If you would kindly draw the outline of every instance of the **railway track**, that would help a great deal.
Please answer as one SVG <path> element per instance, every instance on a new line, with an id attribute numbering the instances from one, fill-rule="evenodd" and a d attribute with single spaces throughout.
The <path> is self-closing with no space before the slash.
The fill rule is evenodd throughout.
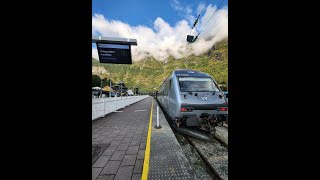
<path id="1" fill-rule="evenodd" d="M 198 153 L 206 164 L 207 164 L 214 173 L 219 180 L 227 180 L 228 178 L 228 153 L 227 148 L 217 141 L 213 140 L 213 142 L 208 142 L 204 141 L 191 137 L 187 137 L 187 138 L 192 146 L 196 149 Z"/>
<path id="2" fill-rule="evenodd" d="M 228 180 L 228 160 L 227 137 L 227 128 L 223 127 L 217 127 L 216 135 L 211 142 L 192 137 L 178 132 L 173 128 L 177 138 L 185 153 L 191 165 L 192 165 L 196 175 L 199 180 L 205 180 L 209 179 L 214 180 Z"/>
<path id="3" fill-rule="evenodd" d="M 191 144 L 189 139 L 181 133 L 175 132 L 175 135 L 189 162 L 192 167 L 194 173 L 197 178 L 197 180 L 218 180 L 220 179 L 208 164 L 207 162 L 203 160 L 203 157 L 199 154 L 197 149 Z"/>
<path id="4" fill-rule="evenodd" d="M 216 127 L 215 139 L 216 140 L 222 144 L 223 146 L 228 147 L 228 128 L 227 128 L 223 126 L 221 127 Z"/>
<path id="5" fill-rule="evenodd" d="M 228 151 L 226 145 L 215 138 L 211 142 L 198 139 L 175 131 L 176 136 L 188 159 L 188 160 L 192 166 L 194 171 L 196 175 L 199 180 L 228 180 Z"/>

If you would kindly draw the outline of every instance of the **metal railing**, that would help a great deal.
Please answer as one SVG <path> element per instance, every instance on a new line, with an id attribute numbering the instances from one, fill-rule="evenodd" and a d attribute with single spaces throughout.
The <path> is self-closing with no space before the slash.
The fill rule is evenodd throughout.
<path id="1" fill-rule="evenodd" d="M 103 98 L 98 98 L 92 99 L 92 120 L 94 120 L 100 117 L 103 117 L 108 114 L 116 111 L 127 106 L 137 102 L 148 97 L 148 95 L 145 95 L 141 96 L 135 96 L 123 97 Z"/>

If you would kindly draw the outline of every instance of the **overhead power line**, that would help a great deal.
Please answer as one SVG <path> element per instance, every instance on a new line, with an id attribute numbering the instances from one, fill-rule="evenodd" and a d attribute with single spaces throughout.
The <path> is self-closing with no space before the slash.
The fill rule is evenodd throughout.
<path id="1" fill-rule="evenodd" d="M 193 35 L 188 35 L 187 37 L 187 41 L 191 43 L 195 42 L 200 34 L 208 23 L 212 18 L 218 10 L 222 5 L 224 1 L 225 0 L 222 0 L 218 7 L 217 8 L 213 13 L 210 18 L 209 18 L 205 24 L 201 29 L 197 35 L 196 37 L 192 36 Z M 193 25 L 193 26 L 190 32 L 190 34 L 192 30 L 196 25 L 202 12 L 204 8 L 205 7 L 203 7 L 200 14 L 199 13 L 198 17 Z"/>
<path id="2" fill-rule="evenodd" d="M 223 4 L 224 0 L 222 0 L 219 6 L 219 8 L 218 6 L 215 12 L 214 10 L 214 12 L 207 22 L 206 23 L 199 32 L 197 36 L 198 37 L 204 28 L 215 14 L 221 6 Z"/>
<path id="3" fill-rule="evenodd" d="M 191 27 L 190 33 L 191 33 L 193 29 L 196 25 L 200 17 L 200 15 L 201 15 L 203 11 L 206 6 L 205 6 L 207 2 L 207 0 L 206 1 L 202 9 L 194 23 L 192 29 Z"/>

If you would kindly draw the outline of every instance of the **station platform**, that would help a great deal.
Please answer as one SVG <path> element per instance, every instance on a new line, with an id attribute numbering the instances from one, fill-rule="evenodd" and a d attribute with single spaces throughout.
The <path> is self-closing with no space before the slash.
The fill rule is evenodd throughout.
<path id="1" fill-rule="evenodd" d="M 133 180 L 148 179 L 152 180 L 169 179 L 196 179 L 191 167 L 180 146 L 163 113 L 159 106 L 159 118 L 162 129 L 156 129 L 157 113 L 157 101 L 152 97 L 147 98 L 92 122 L 92 145 L 96 152 L 95 157 L 93 154 L 92 169 L 92 180 Z"/>
<path id="2" fill-rule="evenodd" d="M 160 180 L 164 179 L 179 180 L 187 180 L 196 179 L 195 175 L 181 147 L 165 117 L 160 107 L 155 99 L 153 99 L 153 105 L 151 137 L 150 157 L 149 166 L 148 179 L 154 180 L 155 179 Z M 157 106 L 159 106 L 159 123 L 161 127 L 160 129 L 155 128 L 157 121 Z"/>

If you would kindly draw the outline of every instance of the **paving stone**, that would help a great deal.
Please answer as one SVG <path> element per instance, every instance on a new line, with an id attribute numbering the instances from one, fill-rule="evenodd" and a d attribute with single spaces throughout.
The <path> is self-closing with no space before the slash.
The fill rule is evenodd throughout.
<path id="1" fill-rule="evenodd" d="M 121 161 L 108 161 L 106 165 L 103 169 L 100 174 L 116 174 L 121 163 Z"/>
<path id="2" fill-rule="evenodd" d="M 145 154 L 145 150 L 139 150 L 137 157 L 137 159 L 144 159 Z"/>
<path id="3" fill-rule="evenodd" d="M 99 129 L 96 133 L 97 134 L 103 134 L 105 131 L 103 129 Z"/>
<path id="4" fill-rule="evenodd" d="M 115 151 L 111 157 L 110 160 L 119 160 L 119 161 L 123 159 L 126 153 L 126 151 Z"/>
<path id="5" fill-rule="evenodd" d="M 102 169 L 103 168 L 92 168 L 92 180 L 95 180 L 98 176 Z"/>
<path id="6" fill-rule="evenodd" d="M 103 141 L 106 137 L 107 139 L 107 136 L 101 135 L 94 140 L 96 141 Z"/>
<path id="7" fill-rule="evenodd" d="M 137 139 L 133 139 L 130 144 L 130 146 L 135 146 L 140 145 L 141 140 Z"/>
<path id="8" fill-rule="evenodd" d="M 103 142 L 101 141 L 96 141 L 94 140 L 93 139 L 92 144 L 99 144 Z"/>
<path id="9" fill-rule="evenodd" d="M 111 132 L 117 134 L 120 133 L 121 130 L 114 130 L 115 131 Z"/>
<path id="10" fill-rule="evenodd" d="M 110 150 L 106 149 L 103 153 L 102 155 L 109 156 L 110 156 L 116 151 L 114 150 Z"/>
<path id="11" fill-rule="evenodd" d="M 115 176 L 116 175 L 102 175 L 98 176 L 99 177 L 95 180 L 113 180 Z"/>
<path id="12" fill-rule="evenodd" d="M 134 169 L 133 173 L 142 173 L 142 169 L 144 161 L 145 160 L 136 160 L 134 167 Z"/>
<path id="13" fill-rule="evenodd" d="M 108 137 L 106 138 L 101 142 L 106 144 L 108 143 L 112 143 L 111 142 L 114 138 L 111 137 L 111 138 Z"/>
<path id="14" fill-rule="evenodd" d="M 124 167 L 120 167 L 118 171 L 114 180 L 130 180 L 132 175 L 133 170 L 133 166 L 122 166 Z"/>
<path id="15" fill-rule="evenodd" d="M 144 131 L 140 131 L 138 129 L 135 133 L 135 135 L 137 135 L 141 134 L 142 136 L 143 132 Z"/>
<path id="16" fill-rule="evenodd" d="M 117 134 L 119 135 L 117 136 L 112 140 L 122 141 L 124 139 L 125 135 L 121 135 Z"/>
<path id="17" fill-rule="evenodd" d="M 111 134 L 112 132 L 107 131 L 102 134 L 103 135 L 107 136 Z"/>
<path id="18" fill-rule="evenodd" d="M 121 166 L 125 166 L 134 165 L 135 164 L 136 156 L 138 155 L 125 155 L 121 163 Z"/>
<path id="19" fill-rule="evenodd" d="M 136 139 L 141 140 L 142 136 L 143 135 L 137 134 L 133 136 L 133 139 Z"/>
<path id="20" fill-rule="evenodd" d="M 141 139 L 141 143 L 146 143 L 147 138 L 142 137 L 144 138 Z"/>
<path id="21" fill-rule="evenodd" d="M 125 137 L 121 142 L 122 143 L 130 143 L 132 140 L 133 139 L 129 137 Z"/>
<path id="22" fill-rule="evenodd" d="M 93 167 L 104 167 L 111 156 L 100 156 L 92 166 Z"/>
<path id="23" fill-rule="evenodd" d="M 109 134 L 108 137 L 113 137 L 113 138 L 117 136 L 117 134 Z"/>
<path id="24" fill-rule="evenodd" d="M 131 180 L 141 180 L 141 174 L 133 174 Z"/>
<path id="25" fill-rule="evenodd" d="M 117 148 L 117 146 L 110 146 L 105 150 L 116 150 Z"/>
<path id="26" fill-rule="evenodd" d="M 119 135 L 125 135 L 129 132 L 127 131 L 121 131 L 121 132 L 117 134 Z"/>
<path id="27" fill-rule="evenodd" d="M 125 144 L 120 144 L 117 148 L 116 150 L 127 150 L 130 144 L 131 143 L 123 143 Z"/>
<path id="28" fill-rule="evenodd" d="M 126 152 L 126 154 L 138 154 L 139 146 L 130 146 Z"/>
<path id="29" fill-rule="evenodd" d="M 127 137 L 133 137 L 135 135 L 133 131 L 132 133 L 128 133 L 124 136 Z"/>
<path id="30" fill-rule="evenodd" d="M 139 149 L 144 150 L 145 150 L 146 146 L 146 143 L 142 143 L 141 142 L 140 147 Z"/>
<path id="31" fill-rule="evenodd" d="M 120 141 L 112 141 L 110 145 L 111 146 L 117 146 L 122 142 Z"/>
<path id="32" fill-rule="evenodd" d="M 93 133 L 92 138 L 96 138 L 100 135 L 97 134 L 94 134 Z"/>

